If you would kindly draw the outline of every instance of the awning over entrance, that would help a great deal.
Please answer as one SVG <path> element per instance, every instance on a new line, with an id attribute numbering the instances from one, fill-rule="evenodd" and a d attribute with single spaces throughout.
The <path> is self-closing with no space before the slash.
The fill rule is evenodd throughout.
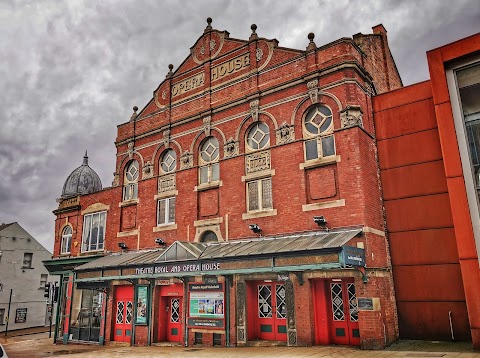
<path id="1" fill-rule="evenodd" d="M 227 275 L 239 273 L 284 272 L 340 268 L 350 266 L 364 266 L 364 258 L 363 249 L 344 245 L 356 236 L 362 233 L 362 229 L 351 229 L 347 230 L 310 232 L 272 237 L 265 237 L 217 243 L 206 243 L 176 242 L 166 249 L 146 250 L 131 252 L 114 253 L 75 268 L 77 275 L 77 281 L 98 281 L 122 279 L 151 278 L 149 279 L 203 275 Z"/>

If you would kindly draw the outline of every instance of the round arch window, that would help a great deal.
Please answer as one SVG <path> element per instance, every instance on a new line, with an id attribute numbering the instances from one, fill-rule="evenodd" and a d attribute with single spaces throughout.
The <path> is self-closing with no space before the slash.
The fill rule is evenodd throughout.
<path id="1" fill-rule="evenodd" d="M 323 134 L 331 129 L 333 123 L 331 110 L 327 107 L 322 105 L 317 105 L 309 110 L 306 115 L 304 119 L 304 125 L 305 129 L 309 134 L 314 135 L 318 135 Z"/>
<path id="2" fill-rule="evenodd" d="M 247 137 L 247 144 L 249 148 L 253 150 L 257 150 L 265 148 L 269 145 L 270 141 L 269 130 L 268 125 L 262 122 L 257 122 L 252 126 L 248 132 Z"/>
<path id="3" fill-rule="evenodd" d="M 200 239 L 200 242 L 208 243 L 209 242 L 218 242 L 218 238 L 216 234 L 212 231 L 207 231 L 203 233 Z"/>

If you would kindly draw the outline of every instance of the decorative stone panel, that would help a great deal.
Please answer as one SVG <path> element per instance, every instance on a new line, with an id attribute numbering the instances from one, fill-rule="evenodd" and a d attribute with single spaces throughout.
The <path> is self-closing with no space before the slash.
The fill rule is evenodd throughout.
<path id="1" fill-rule="evenodd" d="M 250 111 L 252 118 L 254 122 L 258 121 L 259 105 L 259 100 L 254 100 L 250 102 Z"/>
<path id="2" fill-rule="evenodd" d="M 211 116 L 207 116 L 203 118 L 203 129 L 206 137 L 209 137 L 211 132 Z"/>
<path id="3" fill-rule="evenodd" d="M 236 141 L 231 137 L 230 138 L 225 144 L 224 149 L 224 156 L 225 158 L 229 158 L 239 154 L 239 143 Z"/>
<path id="4" fill-rule="evenodd" d="M 181 155 L 180 160 L 180 168 L 183 169 L 191 168 L 193 165 L 193 154 L 191 153 L 187 150 Z"/>
<path id="5" fill-rule="evenodd" d="M 112 187 L 116 187 L 119 186 L 119 174 L 117 173 L 113 173 L 114 177 L 114 178 L 112 182 Z"/>
<path id="6" fill-rule="evenodd" d="M 269 170 L 271 166 L 270 159 L 270 154 L 269 150 L 264 152 L 253 153 L 246 156 L 246 174 L 248 174 L 266 170 Z"/>
<path id="7" fill-rule="evenodd" d="M 288 280 L 285 284 L 286 290 L 286 298 L 287 318 L 288 346 L 293 346 L 297 345 L 297 334 L 296 329 L 295 310 L 294 289 L 292 281 Z"/>
<path id="8" fill-rule="evenodd" d="M 276 140 L 277 145 L 280 144 L 284 144 L 290 142 L 294 140 L 294 125 L 289 125 L 288 123 L 284 122 L 276 131 Z"/>
<path id="9" fill-rule="evenodd" d="M 168 149 L 170 145 L 170 135 L 171 131 L 167 129 L 168 130 L 163 131 L 163 141 L 164 147 Z"/>
<path id="10" fill-rule="evenodd" d="M 167 174 L 169 175 L 165 175 L 158 178 L 158 192 L 159 194 L 165 192 L 171 191 L 176 189 L 176 175 L 174 174 Z"/>
<path id="11" fill-rule="evenodd" d="M 153 177 L 153 163 L 152 163 L 149 161 L 147 161 L 147 162 L 143 168 L 142 171 L 142 179 L 148 179 Z"/>
<path id="12" fill-rule="evenodd" d="M 312 104 L 314 104 L 318 103 L 319 100 L 318 95 L 319 90 L 318 87 L 318 81 L 316 78 L 315 80 L 309 81 L 307 84 L 308 93 L 310 97 Z"/>
<path id="13" fill-rule="evenodd" d="M 236 315 L 237 337 L 237 343 L 246 343 L 246 329 L 245 324 L 246 320 L 245 316 L 246 296 L 246 283 L 243 281 L 238 281 L 236 289 Z"/>
<path id="14" fill-rule="evenodd" d="M 348 127 L 357 126 L 363 127 L 363 112 L 360 106 L 356 105 L 349 105 L 340 112 L 341 123 L 341 127 L 344 128 Z"/>

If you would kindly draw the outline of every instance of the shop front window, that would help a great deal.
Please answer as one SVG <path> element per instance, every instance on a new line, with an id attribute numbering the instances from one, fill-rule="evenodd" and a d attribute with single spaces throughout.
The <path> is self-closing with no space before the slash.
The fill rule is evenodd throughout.
<path id="1" fill-rule="evenodd" d="M 69 340 L 89 341 L 98 342 L 100 335 L 100 328 L 102 305 L 103 297 L 103 293 L 98 291 L 86 289 L 75 289 L 73 294 L 70 333 Z"/>

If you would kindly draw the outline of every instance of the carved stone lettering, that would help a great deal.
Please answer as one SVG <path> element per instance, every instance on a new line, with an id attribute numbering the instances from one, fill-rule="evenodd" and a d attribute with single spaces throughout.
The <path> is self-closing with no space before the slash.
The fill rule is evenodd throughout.
<path id="1" fill-rule="evenodd" d="M 161 193 L 173 190 L 177 189 L 176 188 L 176 178 L 175 174 L 170 174 L 159 177 L 158 182 L 158 193 Z"/>
<path id="2" fill-rule="evenodd" d="M 249 53 L 237 57 L 229 61 L 216 66 L 211 69 L 211 81 L 213 82 L 222 78 L 228 75 L 239 71 L 246 67 L 250 66 L 250 62 Z"/>
<path id="3" fill-rule="evenodd" d="M 172 98 L 182 94 L 200 87 L 204 85 L 205 79 L 205 73 L 201 73 L 181 81 L 172 86 Z"/>

